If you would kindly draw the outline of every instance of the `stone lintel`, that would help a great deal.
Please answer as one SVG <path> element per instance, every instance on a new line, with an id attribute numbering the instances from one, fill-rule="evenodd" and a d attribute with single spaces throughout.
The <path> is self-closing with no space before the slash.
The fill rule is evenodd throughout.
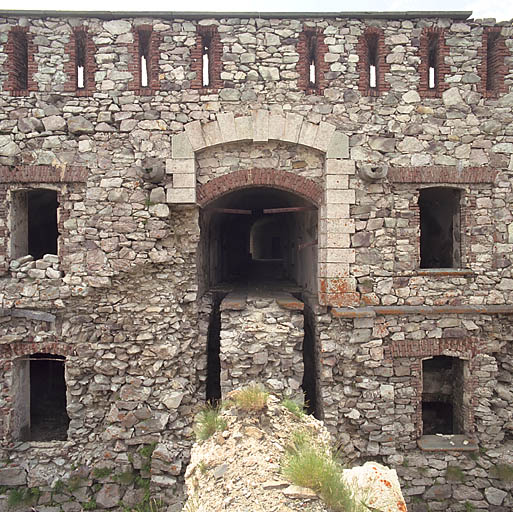
<path id="1" fill-rule="evenodd" d="M 269 140 L 283 140 L 285 127 L 285 117 L 280 115 L 271 113 L 269 117 Z"/>
<path id="2" fill-rule="evenodd" d="M 283 309 L 295 311 L 304 311 L 304 303 L 294 297 L 290 294 L 285 294 L 276 299 L 276 303 Z"/>
<path id="3" fill-rule="evenodd" d="M 245 293 L 237 292 L 232 292 L 227 295 L 222 301 L 220 305 L 220 311 L 229 310 L 243 310 L 246 308 L 247 300 L 247 296 Z"/>
<path id="4" fill-rule="evenodd" d="M 313 147 L 315 142 L 318 129 L 318 125 L 305 120 L 302 124 L 298 143 L 305 146 L 309 147 Z"/>
<path id="5" fill-rule="evenodd" d="M 474 438 L 464 435 L 443 435 L 425 435 L 418 439 L 418 445 L 421 450 L 438 452 L 445 451 L 475 451 L 479 449 L 477 442 Z"/>
<path id="6" fill-rule="evenodd" d="M 27 319 L 32 320 L 50 322 L 55 322 L 56 316 L 50 313 L 39 311 L 24 309 L 13 308 L 11 309 L 0 309 L 0 316 L 8 316 Z"/>

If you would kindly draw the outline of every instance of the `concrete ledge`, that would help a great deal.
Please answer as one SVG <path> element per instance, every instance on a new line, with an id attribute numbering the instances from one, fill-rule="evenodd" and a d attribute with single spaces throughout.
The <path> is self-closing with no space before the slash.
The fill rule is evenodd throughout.
<path id="1" fill-rule="evenodd" d="M 419 269 L 414 273 L 418 276 L 443 277 L 459 277 L 459 276 L 463 277 L 474 276 L 475 272 L 469 269 L 434 268 L 432 269 Z"/>
<path id="2" fill-rule="evenodd" d="M 276 299 L 276 303 L 283 309 L 297 311 L 304 311 L 304 303 L 294 297 L 290 294 L 284 294 L 283 296 Z"/>
<path id="3" fill-rule="evenodd" d="M 502 314 L 507 315 L 513 314 L 513 305 L 449 305 L 447 306 L 383 306 L 344 308 L 331 308 L 331 315 L 335 318 L 361 318 L 365 317 L 370 318 L 379 315 L 388 316 L 418 315 L 416 314 L 431 315 L 464 314 L 481 314 L 498 315 Z"/>
<path id="4" fill-rule="evenodd" d="M 13 309 L 0 309 L 0 316 L 8 316 L 20 318 L 24 318 L 30 320 L 42 321 L 49 322 L 55 322 L 56 318 L 54 314 L 34 310 L 11 308 Z"/>
<path id="5" fill-rule="evenodd" d="M 436 435 L 426 435 L 421 437 L 418 441 L 418 445 L 421 450 L 426 451 L 440 452 L 443 451 L 453 451 L 466 452 L 479 450 L 476 440 L 466 435 L 446 435 L 438 434 Z"/>
<path id="6" fill-rule="evenodd" d="M 222 301 L 220 307 L 220 311 L 229 310 L 244 310 L 246 307 L 247 299 L 247 295 L 243 293 L 238 292 L 234 292 L 228 294 Z"/>

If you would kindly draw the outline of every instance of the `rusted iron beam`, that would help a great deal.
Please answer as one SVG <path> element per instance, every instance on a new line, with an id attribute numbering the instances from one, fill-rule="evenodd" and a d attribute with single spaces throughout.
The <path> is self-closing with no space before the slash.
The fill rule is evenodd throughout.
<path id="1" fill-rule="evenodd" d="M 318 244 L 318 240 L 314 240 L 314 241 L 307 242 L 298 245 L 298 251 L 300 251 L 308 247 L 313 246 Z"/>
<path id="2" fill-rule="evenodd" d="M 219 208 L 208 208 L 209 211 L 212 211 L 218 213 L 234 214 L 245 215 L 250 215 L 252 214 L 252 210 L 239 209 Z"/>
<path id="3" fill-rule="evenodd" d="M 290 213 L 315 210 L 317 208 L 310 206 L 300 206 L 298 207 L 274 208 L 267 209 L 263 209 L 263 213 L 266 214 L 287 213 Z"/>

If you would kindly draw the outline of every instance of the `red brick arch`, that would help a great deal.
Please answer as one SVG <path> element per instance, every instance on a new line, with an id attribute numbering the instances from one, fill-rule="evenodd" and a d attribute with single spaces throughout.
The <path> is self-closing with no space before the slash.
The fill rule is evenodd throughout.
<path id="1" fill-rule="evenodd" d="M 322 187 L 310 179 L 303 177 L 291 172 L 274 170 L 275 169 L 251 169 L 237 171 L 215 178 L 204 184 L 198 186 L 197 193 L 197 202 L 202 207 L 226 194 L 237 190 L 254 187 L 267 187 L 279 189 L 294 193 L 308 200 L 318 207 L 322 201 Z"/>
<path id="2" fill-rule="evenodd" d="M 9 345 L 5 345 L 3 349 L 0 352 L 0 359 L 8 360 L 37 353 L 48 353 L 63 356 L 72 355 L 74 347 L 66 343 L 51 341 L 46 342 L 32 342 L 28 343 L 24 342 L 16 342 Z"/>

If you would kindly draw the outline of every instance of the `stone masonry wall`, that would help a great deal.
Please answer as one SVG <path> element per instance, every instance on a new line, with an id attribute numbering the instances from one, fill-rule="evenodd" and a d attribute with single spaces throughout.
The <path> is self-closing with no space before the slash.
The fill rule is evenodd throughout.
<path id="1" fill-rule="evenodd" d="M 178 510 L 182 477 L 191 444 L 193 416 L 205 399 L 208 323 L 213 305 L 198 295 L 200 243 L 199 208 L 241 185 L 266 185 L 296 193 L 318 208 L 318 256 L 318 304 L 313 300 L 320 378 L 317 389 L 327 424 L 349 458 L 378 457 L 399 468 L 411 509 L 463 510 L 467 501 L 477 509 L 510 510 L 511 483 L 504 476 L 511 467 L 513 339 L 511 325 L 513 229 L 513 27 L 511 22 L 466 19 L 467 15 L 341 16 L 262 16 L 254 18 L 224 14 L 214 18 L 145 15 L 121 18 L 48 14 L 31 16 L 2 12 L 0 22 L 0 486 L 41 488 L 40 504 L 55 512 L 98 506 L 115 510 L 142 501 L 148 489 Z M 269 320 L 255 326 L 275 348 L 265 354 L 246 330 L 243 311 L 224 310 L 225 332 L 255 348 L 254 354 L 237 350 L 222 372 L 231 387 L 257 373 L 275 388 L 297 388 L 302 378 L 302 313 L 280 308 L 271 300 L 249 299 L 246 314 Z M 436 354 L 457 355 L 467 364 L 467 433 L 479 443 L 475 461 L 464 454 L 420 452 L 421 359 Z M 13 375 L 16 359 L 42 351 L 66 357 L 67 410 L 71 420 L 67 440 L 42 443 L 13 440 Z M 461 189 L 461 264 L 455 269 L 420 269 L 419 189 L 437 185 Z M 39 188 L 58 190 L 59 255 L 36 261 L 13 259 L 10 250 L 13 226 L 13 193 Z M 211 88 L 200 87 L 198 53 L 201 33 L 215 33 L 213 80 Z M 304 33 L 319 34 L 319 88 L 305 87 Z M 485 43 L 491 30 L 500 33 L 496 91 L 486 91 Z M 367 34 L 377 34 L 381 73 L 376 91 L 365 85 Z M 427 37 L 432 33 L 439 37 L 439 82 L 433 91 L 426 88 Z M 72 46 L 79 31 L 86 33 L 86 88 L 76 89 Z M 150 85 L 142 87 L 137 63 L 140 28 L 150 34 Z M 26 33 L 29 55 L 27 89 L 19 89 L 14 76 L 22 63 L 13 36 Z M 448 483 L 447 466 L 458 464 L 466 481 Z M 472 314 L 448 313 L 436 308 L 478 306 Z M 364 171 L 368 166 L 389 170 L 371 181 Z M 392 308 L 383 315 L 368 306 Z M 149 176 L 146 167 L 149 158 L 155 159 Z M 7 501 L 6 493 L 0 495 L 0 509 Z"/>
<path id="2" fill-rule="evenodd" d="M 261 293 L 238 298 L 230 293 L 221 303 L 220 359 L 221 363 L 221 387 L 223 396 L 233 389 L 255 382 L 260 382 L 271 389 L 281 392 L 286 391 L 297 395 L 302 383 L 304 371 L 302 349 L 304 334 L 304 319 L 302 311 L 303 304 L 290 297 L 274 297 Z"/>

